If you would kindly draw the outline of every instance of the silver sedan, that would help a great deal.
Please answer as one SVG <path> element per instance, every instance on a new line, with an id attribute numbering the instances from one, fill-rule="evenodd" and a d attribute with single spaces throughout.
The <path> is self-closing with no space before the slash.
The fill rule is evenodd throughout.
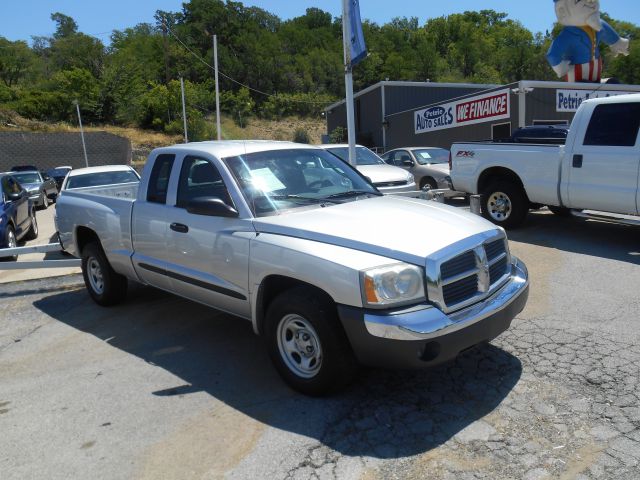
<path id="1" fill-rule="evenodd" d="M 427 185 L 432 189 L 451 189 L 451 184 L 449 162 L 449 151 L 445 149 L 433 147 L 410 147 L 408 148 L 401 148 L 388 151 L 382 157 L 387 163 L 407 170 L 413 174 L 416 183 L 421 190 Z"/>

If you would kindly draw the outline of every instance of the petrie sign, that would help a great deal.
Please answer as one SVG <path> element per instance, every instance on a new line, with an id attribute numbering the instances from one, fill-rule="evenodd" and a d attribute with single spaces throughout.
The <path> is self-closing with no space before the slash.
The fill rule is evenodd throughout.
<path id="1" fill-rule="evenodd" d="M 510 117 L 510 89 L 506 89 L 489 93 L 419 110 L 415 112 L 415 134 L 434 131 L 502 119 Z"/>
<path id="2" fill-rule="evenodd" d="M 628 94 L 637 92 L 614 91 L 598 90 L 570 90 L 558 89 L 556 92 L 556 112 L 576 112 L 583 101 L 590 99 L 600 98 Z"/>

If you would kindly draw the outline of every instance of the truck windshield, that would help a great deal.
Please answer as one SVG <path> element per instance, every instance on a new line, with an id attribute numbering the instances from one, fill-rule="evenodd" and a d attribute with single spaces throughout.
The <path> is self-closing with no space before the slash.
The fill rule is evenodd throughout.
<path id="1" fill-rule="evenodd" d="M 336 203 L 353 200 L 361 196 L 381 194 L 349 165 L 324 150 L 316 149 L 288 149 L 254 153 L 226 158 L 225 162 L 234 176 L 245 198 L 256 216 L 274 215 L 280 211 L 312 205 L 321 205 L 327 203 Z"/>
<path id="2" fill-rule="evenodd" d="M 385 162 L 373 152 L 365 147 L 356 147 L 356 165 L 374 165 L 385 164 Z M 326 149 L 330 152 L 344 161 L 348 163 L 348 147 L 333 147 Z"/>
<path id="3" fill-rule="evenodd" d="M 423 165 L 430 164 L 441 164 L 448 163 L 449 157 L 449 151 L 445 149 L 437 149 L 424 149 L 414 150 L 414 154 L 418 162 Z"/>

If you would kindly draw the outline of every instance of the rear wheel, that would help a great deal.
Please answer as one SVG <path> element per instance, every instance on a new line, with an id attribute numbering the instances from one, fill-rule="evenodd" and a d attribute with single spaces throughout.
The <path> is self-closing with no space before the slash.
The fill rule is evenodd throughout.
<path id="1" fill-rule="evenodd" d="M 512 228 L 520 226 L 523 223 L 528 212 L 528 201 L 524 192 L 519 186 L 507 181 L 500 180 L 492 183 L 484 190 L 482 201 L 482 212 L 484 217 L 492 222 L 505 228 Z"/>
<path id="2" fill-rule="evenodd" d="M 38 224 L 37 222 L 35 208 L 31 213 L 31 225 L 29 230 L 25 237 L 26 240 L 35 240 L 38 236 L 39 231 L 38 230 Z"/>
<path id="3" fill-rule="evenodd" d="M 45 210 L 48 208 L 49 204 L 49 200 L 46 194 L 46 192 L 42 192 L 40 200 L 40 208 L 44 210 Z"/>
<path id="4" fill-rule="evenodd" d="M 9 225 L 5 231 L 5 242 L 6 248 L 13 248 L 17 247 L 17 242 L 15 234 L 13 227 Z M 0 261 L 16 261 L 18 257 L 17 255 L 11 255 L 13 256 L 0 257 Z"/>
<path id="5" fill-rule="evenodd" d="M 307 395 L 321 396 L 343 388 L 351 382 L 358 368 L 357 362 L 349 344 L 347 337 L 338 320 L 335 306 L 329 299 L 309 288 L 299 287 L 284 292 L 274 299 L 268 308 L 266 317 L 264 338 L 271 358 L 279 374 L 290 387 Z"/>
<path id="6" fill-rule="evenodd" d="M 90 295 L 95 302 L 103 306 L 110 306 L 122 302 L 126 296 L 127 290 L 127 278 L 115 272 L 110 265 L 100 245 L 96 242 L 91 242 L 84 247 L 82 251 L 82 271 L 85 285 Z"/>

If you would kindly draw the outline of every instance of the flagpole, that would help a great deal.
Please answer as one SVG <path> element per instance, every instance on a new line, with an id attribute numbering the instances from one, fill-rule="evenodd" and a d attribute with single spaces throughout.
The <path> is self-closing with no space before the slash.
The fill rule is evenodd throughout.
<path id="1" fill-rule="evenodd" d="M 350 26 L 349 9 L 349 2 L 352 0 L 343 0 L 343 12 L 342 16 L 343 36 L 344 61 L 345 69 L 345 86 L 346 94 L 345 105 L 347 116 L 348 146 L 349 144 L 348 153 L 349 163 L 354 166 L 356 165 L 355 135 L 354 106 L 353 84 L 351 58 L 351 42 L 349 24 Z"/>

